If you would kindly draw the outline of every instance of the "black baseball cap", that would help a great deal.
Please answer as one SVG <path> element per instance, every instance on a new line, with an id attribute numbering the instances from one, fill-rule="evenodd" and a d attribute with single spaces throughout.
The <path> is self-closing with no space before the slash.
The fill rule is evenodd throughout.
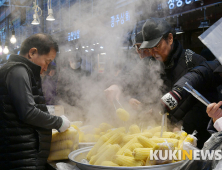
<path id="1" fill-rule="evenodd" d="M 165 34 L 171 30 L 172 28 L 164 19 L 156 18 L 149 18 L 144 24 L 142 28 L 143 42 L 140 48 L 152 48 L 156 46 L 162 38 L 164 34 Z"/>
<path id="2" fill-rule="evenodd" d="M 144 42 L 143 41 L 142 31 L 138 32 L 135 36 L 135 33 L 133 37 L 131 37 L 133 44 L 134 47 L 136 45 L 134 44 L 140 43 Z"/>

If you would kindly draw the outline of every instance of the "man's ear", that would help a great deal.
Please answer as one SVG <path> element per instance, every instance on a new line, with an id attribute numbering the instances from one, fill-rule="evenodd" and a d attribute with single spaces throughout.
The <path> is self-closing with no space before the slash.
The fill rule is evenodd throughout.
<path id="1" fill-rule="evenodd" d="M 29 51 L 28 55 L 29 59 L 33 58 L 34 54 L 37 54 L 38 51 L 37 48 L 31 48 Z"/>
<path id="2" fill-rule="evenodd" d="M 168 42 L 171 46 L 173 43 L 173 34 L 171 33 L 169 33 L 168 38 Z"/>

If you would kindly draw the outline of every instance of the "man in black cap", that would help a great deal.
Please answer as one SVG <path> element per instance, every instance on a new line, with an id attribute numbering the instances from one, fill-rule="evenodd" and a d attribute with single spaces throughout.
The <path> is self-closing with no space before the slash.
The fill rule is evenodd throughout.
<path id="1" fill-rule="evenodd" d="M 192 51 L 188 49 L 183 49 L 182 46 L 176 38 L 175 30 L 163 19 L 153 18 L 147 20 L 142 29 L 143 37 L 143 42 L 140 48 L 149 51 L 153 57 L 162 62 L 165 72 L 162 76 L 163 81 L 165 86 L 163 90 L 163 93 L 170 91 L 175 83 L 193 67 L 197 66 L 205 60 L 202 56 L 196 54 Z M 172 123 L 177 123 L 182 120 L 184 129 L 187 133 L 191 133 L 195 130 L 199 131 L 197 135 L 198 141 L 198 147 L 202 148 L 203 144 L 210 136 L 206 129 L 209 121 L 209 118 L 206 113 L 206 109 L 204 105 L 191 96 L 187 96 L 189 97 L 183 99 L 176 109 L 172 110 L 173 109 L 167 110 L 170 114 L 169 117 Z M 176 93 L 172 91 L 168 96 L 162 99 L 164 106 L 175 107 L 175 104 L 180 97 Z M 211 91 L 211 98 L 217 96 L 217 91 Z"/>

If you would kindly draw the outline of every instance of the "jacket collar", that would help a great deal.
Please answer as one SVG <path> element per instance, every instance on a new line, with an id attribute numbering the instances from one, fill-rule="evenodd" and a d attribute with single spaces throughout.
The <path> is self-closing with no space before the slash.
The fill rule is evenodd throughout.
<path id="1" fill-rule="evenodd" d="M 181 55 L 181 54 L 183 50 L 182 46 L 179 42 L 178 40 L 174 40 L 174 49 L 171 51 L 167 60 L 164 64 L 165 69 L 169 69 L 173 67 L 174 65 L 175 60 L 178 60 Z"/>
<path id="2" fill-rule="evenodd" d="M 26 58 L 22 56 L 13 54 L 11 55 L 10 56 L 10 57 L 8 61 L 11 62 L 20 62 L 26 64 L 32 71 L 34 75 L 35 76 L 39 77 L 40 75 L 41 67 L 35 64 Z"/>

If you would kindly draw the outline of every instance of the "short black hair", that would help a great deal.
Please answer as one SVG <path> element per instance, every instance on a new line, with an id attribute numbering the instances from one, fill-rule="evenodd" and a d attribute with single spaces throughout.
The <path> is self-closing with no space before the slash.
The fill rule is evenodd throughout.
<path id="1" fill-rule="evenodd" d="M 20 54 L 22 55 L 26 55 L 32 47 L 33 48 L 37 48 L 38 52 L 38 54 L 42 55 L 47 54 L 50 52 L 51 48 L 53 48 L 57 53 L 59 50 L 59 48 L 57 43 L 50 35 L 41 33 L 39 33 L 31 36 L 24 40 L 21 46 Z"/>
<path id="2" fill-rule="evenodd" d="M 171 28 L 168 32 L 163 35 L 163 39 L 167 40 L 170 32 L 171 34 L 172 32 L 173 38 L 174 41 L 176 38 L 176 32 L 174 28 Z"/>

